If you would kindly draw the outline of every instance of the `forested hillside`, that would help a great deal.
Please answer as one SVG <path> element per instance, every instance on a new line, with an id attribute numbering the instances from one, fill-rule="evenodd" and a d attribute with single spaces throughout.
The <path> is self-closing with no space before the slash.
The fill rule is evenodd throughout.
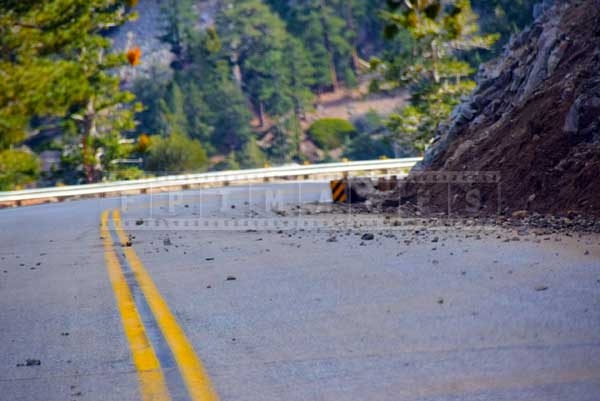
<path id="1" fill-rule="evenodd" d="M 247 168 L 275 164 L 405 156 L 422 153 L 429 145 L 436 127 L 446 121 L 453 107 L 475 87 L 472 78 L 480 63 L 498 54 L 510 37 L 530 22 L 535 8 L 532 0 L 381 1 L 377 0 L 102 0 L 91 3 L 75 0 L 10 1 L 0 4 L 0 73 L 12 78 L 0 82 L 0 188 L 8 189 L 38 181 L 43 184 L 90 182 L 108 179 L 125 179 L 169 172 Z M 388 98 L 398 106 L 392 113 L 379 109 L 365 110 L 369 102 Z M 330 103 L 348 109 L 345 118 L 325 118 Z M 411 96 L 407 104 L 402 101 L 404 92 Z"/>

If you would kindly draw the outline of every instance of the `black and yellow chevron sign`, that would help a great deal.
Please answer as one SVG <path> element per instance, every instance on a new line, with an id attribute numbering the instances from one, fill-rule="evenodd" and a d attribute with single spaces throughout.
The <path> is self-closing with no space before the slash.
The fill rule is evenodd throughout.
<path id="1" fill-rule="evenodd" d="M 333 201 L 338 203 L 342 203 L 346 202 L 347 198 L 346 184 L 345 180 L 334 180 L 330 182 L 330 184 L 332 193 L 332 197 Z"/>

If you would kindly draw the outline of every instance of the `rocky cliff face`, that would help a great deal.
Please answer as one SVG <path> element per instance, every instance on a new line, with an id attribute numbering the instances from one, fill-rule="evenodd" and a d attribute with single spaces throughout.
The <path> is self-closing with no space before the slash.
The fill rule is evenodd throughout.
<path id="1" fill-rule="evenodd" d="M 536 8 L 538 16 L 531 27 L 512 39 L 499 59 L 482 66 L 477 77 L 478 87 L 454 112 L 448 125 L 440 128 L 438 137 L 417 169 L 425 171 L 496 171 L 500 173 L 501 189 L 501 210 L 505 212 L 524 209 L 546 213 L 560 213 L 577 212 L 600 215 L 600 0 L 558 0 L 542 9 Z M 441 187 L 433 190 L 431 204 L 448 205 L 448 193 Z M 491 199 L 496 192 L 495 187 L 483 192 L 483 199 Z M 461 203 L 461 197 L 452 197 L 450 203 Z M 404 188 L 404 195 L 410 197 L 411 188 Z"/>

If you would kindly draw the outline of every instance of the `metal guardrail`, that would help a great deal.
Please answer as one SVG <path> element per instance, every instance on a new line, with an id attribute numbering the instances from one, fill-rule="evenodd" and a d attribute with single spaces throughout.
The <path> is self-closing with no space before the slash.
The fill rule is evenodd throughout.
<path id="1" fill-rule="evenodd" d="M 0 192 L 0 204 L 7 204 L 13 202 L 19 204 L 23 201 L 50 199 L 62 200 L 71 197 L 76 197 L 96 195 L 102 196 L 124 192 L 166 189 L 173 187 L 186 187 L 194 185 L 211 184 L 227 184 L 237 182 L 251 181 L 280 178 L 309 176 L 314 175 L 329 175 L 380 170 L 398 170 L 411 168 L 422 158 L 407 158 L 403 159 L 393 159 L 323 164 L 299 166 L 289 166 L 233 171 L 211 172 L 207 173 L 163 176 L 136 180 L 80 185 L 29 189 L 16 191 Z"/>

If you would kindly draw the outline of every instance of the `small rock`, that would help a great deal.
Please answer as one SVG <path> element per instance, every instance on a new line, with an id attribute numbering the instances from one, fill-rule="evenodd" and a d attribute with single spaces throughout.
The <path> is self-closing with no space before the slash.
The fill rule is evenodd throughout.
<path id="1" fill-rule="evenodd" d="M 329 238 L 328 237 L 327 242 L 337 242 L 337 237 L 335 236 L 333 236 Z"/>
<path id="2" fill-rule="evenodd" d="M 204 259 L 207 261 L 212 261 L 216 258 L 212 257 L 208 257 Z"/>
<path id="3" fill-rule="evenodd" d="M 524 218 L 528 216 L 528 211 L 524 210 L 520 210 L 512 213 L 512 217 L 519 218 Z"/>
<path id="4" fill-rule="evenodd" d="M 226 281 L 234 281 L 238 279 L 234 276 L 227 276 Z"/>
<path id="5" fill-rule="evenodd" d="M 366 241 L 374 240 L 374 235 L 370 233 L 366 233 L 362 235 L 361 240 Z"/>
<path id="6" fill-rule="evenodd" d="M 548 286 L 543 285 L 539 285 L 535 287 L 535 290 L 539 292 L 542 291 L 546 291 L 548 288 Z"/>
<path id="7" fill-rule="evenodd" d="M 441 305 L 442 304 L 444 304 L 444 299 L 440 297 L 439 299 L 438 297 L 437 303 Z"/>
<path id="8" fill-rule="evenodd" d="M 138 226 L 142 225 L 144 224 L 144 220 L 143 219 L 140 219 L 136 220 L 135 224 Z"/>
<path id="9" fill-rule="evenodd" d="M 167 238 L 163 240 L 163 244 L 164 246 L 168 246 L 172 245 L 172 243 L 170 239 L 171 238 Z"/>

